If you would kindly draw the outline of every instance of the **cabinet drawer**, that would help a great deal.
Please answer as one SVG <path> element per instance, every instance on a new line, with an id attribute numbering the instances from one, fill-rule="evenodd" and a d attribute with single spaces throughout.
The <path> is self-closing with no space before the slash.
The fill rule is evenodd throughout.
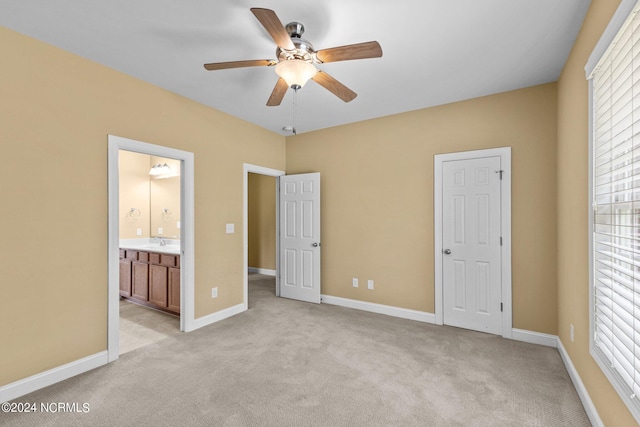
<path id="1" fill-rule="evenodd" d="M 179 266 L 179 256 L 159 253 L 149 253 L 149 263 L 154 264 L 171 267 Z"/>
<path id="2" fill-rule="evenodd" d="M 160 254 L 160 264 L 164 266 L 174 267 L 176 264 L 176 256 L 172 255 Z"/>
<path id="3" fill-rule="evenodd" d="M 137 260 L 138 252 L 133 250 L 126 250 L 125 252 L 126 256 L 125 254 L 126 259 L 133 260 Z"/>
<path id="4" fill-rule="evenodd" d="M 138 261 L 143 262 L 149 262 L 149 253 L 145 252 L 138 252 Z"/>

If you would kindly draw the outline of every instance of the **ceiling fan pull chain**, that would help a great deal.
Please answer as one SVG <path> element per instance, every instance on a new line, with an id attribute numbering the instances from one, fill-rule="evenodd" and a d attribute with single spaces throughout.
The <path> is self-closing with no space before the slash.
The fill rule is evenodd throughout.
<path id="1" fill-rule="evenodd" d="M 297 99 L 297 95 L 299 87 L 293 86 L 294 93 L 293 98 L 293 134 L 295 135 L 297 134 L 297 130 L 296 125 L 297 127 L 296 119 Z"/>

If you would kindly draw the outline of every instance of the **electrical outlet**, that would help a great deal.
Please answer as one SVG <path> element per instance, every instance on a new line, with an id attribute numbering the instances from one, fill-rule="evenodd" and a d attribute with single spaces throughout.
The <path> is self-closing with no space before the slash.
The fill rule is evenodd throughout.
<path id="1" fill-rule="evenodd" d="M 373 290 L 374 288 L 374 281 L 372 280 L 368 280 L 367 285 L 369 290 Z"/>
<path id="2" fill-rule="evenodd" d="M 211 289 L 211 297 L 213 298 L 217 298 L 218 296 L 218 289 L 219 288 L 215 287 Z"/>
<path id="3" fill-rule="evenodd" d="M 157 232 L 158 235 L 162 235 L 163 233 L 163 229 L 162 227 L 158 227 Z"/>
<path id="4" fill-rule="evenodd" d="M 570 324 L 570 338 L 571 342 L 574 342 L 574 325 L 572 324 Z"/>
<path id="5" fill-rule="evenodd" d="M 358 280 L 357 278 L 353 278 L 352 281 L 352 285 L 354 288 L 358 288 Z"/>
<path id="6" fill-rule="evenodd" d="M 180 229 L 181 228 L 181 224 L 180 221 L 177 221 L 176 226 L 177 229 Z"/>
<path id="7" fill-rule="evenodd" d="M 232 223 L 228 223 L 230 224 L 226 224 L 226 233 L 229 234 L 233 234 L 234 232 L 234 224 Z"/>
<path id="8" fill-rule="evenodd" d="M 142 234 L 142 228 L 137 228 L 136 230 L 136 234 L 137 236 L 141 236 Z"/>

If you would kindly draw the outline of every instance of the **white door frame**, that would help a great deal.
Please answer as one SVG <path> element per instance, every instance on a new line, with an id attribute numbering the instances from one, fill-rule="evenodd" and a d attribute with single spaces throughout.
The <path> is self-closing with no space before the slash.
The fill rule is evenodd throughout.
<path id="1" fill-rule="evenodd" d="M 194 322 L 195 311 L 194 306 L 194 157 L 193 153 L 116 136 L 109 134 L 108 139 L 108 338 L 107 347 L 109 363 L 119 358 L 119 168 L 118 164 L 119 150 L 125 150 L 145 154 L 181 160 L 181 267 L 180 271 L 181 281 L 181 306 L 180 327 L 181 331 L 188 332 L 195 329 Z"/>
<path id="2" fill-rule="evenodd" d="M 243 297 L 244 310 L 248 310 L 248 216 L 248 185 L 249 173 L 253 173 L 263 175 L 276 177 L 276 235 L 276 296 L 280 296 L 279 253 L 280 240 L 279 223 L 279 181 L 278 177 L 285 175 L 285 171 L 244 163 L 243 166 L 243 291 L 244 299 Z"/>
<path id="3" fill-rule="evenodd" d="M 501 222 L 502 250 L 501 269 L 503 310 L 502 315 L 502 337 L 507 338 L 512 338 L 512 277 L 511 252 L 511 147 L 498 148 L 434 155 L 434 259 L 435 281 L 435 320 L 438 325 L 443 325 L 443 258 L 442 231 L 443 227 L 442 208 L 443 186 L 442 177 L 442 168 L 443 162 L 488 157 L 501 157 L 502 172 L 501 201 Z"/>

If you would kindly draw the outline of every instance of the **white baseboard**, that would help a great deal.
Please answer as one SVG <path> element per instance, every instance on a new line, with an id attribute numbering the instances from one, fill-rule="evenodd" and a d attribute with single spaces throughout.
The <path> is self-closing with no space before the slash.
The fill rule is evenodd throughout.
<path id="1" fill-rule="evenodd" d="M 588 417 L 594 427 L 604 427 L 604 425 L 578 373 L 560 339 L 557 339 L 557 348 L 582 403 Z"/>
<path id="2" fill-rule="evenodd" d="M 108 352 L 104 351 L 54 368 L 14 382 L 0 387 L 0 402 L 6 402 L 48 386 L 86 372 L 108 363 Z"/>
<path id="3" fill-rule="evenodd" d="M 246 307 L 242 304 L 238 304 L 238 305 L 230 307 L 214 313 L 195 319 L 193 323 L 193 328 L 189 332 L 225 319 L 240 313 L 246 311 Z"/>
<path id="4" fill-rule="evenodd" d="M 594 427 L 605 427 L 602 422 L 592 401 L 573 364 L 560 340 L 558 336 L 531 331 L 513 328 L 511 338 L 515 340 L 540 345 L 557 348 L 584 407 L 586 413 L 591 422 Z M 331 296 L 322 294 L 321 299 L 322 303 L 329 304 L 387 315 L 406 319 L 435 324 L 435 314 L 396 307 Z"/>
<path id="5" fill-rule="evenodd" d="M 248 272 L 250 273 L 254 273 L 272 276 L 276 276 L 276 270 L 267 269 L 251 267 L 248 267 Z"/>
<path id="6" fill-rule="evenodd" d="M 104 351 L 37 374 L 0 387 L 0 402 L 10 401 L 40 389 L 75 376 L 84 373 L 108 363 L 108 352 Z M 513 328 L 512 339 L 525 342 L 557 348 L 584 407 L 587 415 L 594 427 L 605 427 L 580 377 L 562 343 L 557 336 Z M 406 319 L 435 324 L 435 315 L 431 313 L 396 307 L 361 301 L 326 295 L 322 295 L 321 299 L 323 303 L 361 310 Z M 209 315 L 194 320 L 194 330 L 246 311 L 244 304 L 239 304 Z"/>
<path id="7" fill-rule="evenodd" d="M 109 363 L 108 352 L 104 351 L 37 374 L 0 387 L 0 403 L 12 400 L 32 392 L 91 370 Z M 240 304 L 194 320 L 192 330 L 197 329 L 222 320 L 245 311 L 244 304 Z"/>
<path id="8" fill-rule="evenodd" d="M 400 318 L 435 324 L 435 315 L 431 313 L 408 309 L 385 305 L 338 297 L 327 295 L 321 295 L 321 302 L 323 303 L 356 309 Z"/>
<path id="9" fill-rule="evenodd" d="M 558 337 L 554 335 L 547 334 L 531 331 L 513 328 L 512 331 L 512 339 L 519 341 L 546 346 L 555 348 L 557 347 Z"/>

